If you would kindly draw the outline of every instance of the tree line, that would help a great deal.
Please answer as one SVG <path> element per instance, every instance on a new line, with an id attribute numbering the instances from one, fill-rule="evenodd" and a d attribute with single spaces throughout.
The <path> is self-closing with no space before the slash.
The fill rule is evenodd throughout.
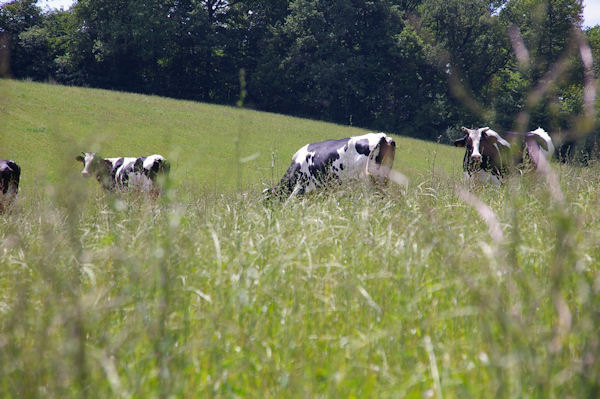
<path id="1" fill-rule="evenodd" d="M 586 64 L 584 54 L 600 55 L 600 26 L 582 30 L 582 0 L 95 0 L 79 0 L 68 10 L 43 11 L 34 0 L 15 0 L 0 7 L 0 74 L 16 78 L 119 90 L 232 105 L 240 101 L 240 81 L 245 81 L 244 107 L 348 124 L 426 139 L 448 141 L 457 136 L 460 126 L 492 125 L 496 130 L 532 129 L 540 126 L 567 139 L 589 132 L 599 135 L 594 115 L 599 103 L 589 96 L 593 76 L 600 77 L 600 66 Z"/>

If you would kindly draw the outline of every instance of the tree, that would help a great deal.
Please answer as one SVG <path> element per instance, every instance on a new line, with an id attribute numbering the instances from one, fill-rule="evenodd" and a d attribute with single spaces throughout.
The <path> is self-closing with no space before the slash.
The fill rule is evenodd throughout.
<path id="1" fill-rule="evenodd" d="M 585 31 L 586 37 L 590 45 L 592 51 L 593 59 L 595 60 L 594 65 L 594 74 L 596 79 L 600 79 L 600 25 L 596 25 L 595 27 L 590 28 Z"/>
<path id="2" fill-rule="evenodd" d="M 24 32 L 39 24 L 42 19 L 42 9 L 36 5 L 37 0 L 17 0 L 12 2 L 5 4 L 0 7 L 0 36 L 7 38 L 10 57 L 10 70 L 13 75 L 18 78 L 27 77 L 29 73 L 29 66 L 36 61 L 31 58 L 36 56 L 35 51 L 33 53 L 24 48 L 19 45 L 19 36 Z"/>
<path id="3" fill-rule="evenodd" d="M 407 12 L 414 11 L 419 2 L 369 1 L 350 1 L 295 0 L 290 3 L 289 14 L 282 23 L 274 27 L 273 32 L 253 80 L 254 84 L 250 94 L 260 107 L 274 111 L 318 118 L 391 131 L 417 134 L 423 137 L 434 137 L 440 134 L 433 128 L 424 131 L 424 120 L 419 120 L 419 115 L 426 105 L 436 101 L 434 79 L 429 79 L 436 71 L 425 63 L 421 50 L 423 43 L 411 26 L 406 24 Z"/>
<path id="4" fill-rule="evenodd" d="M 534 64 L 533 73 L 533 79 L 537 80 L 564 54 L 572 37 L 572 29 L 581 27 L 583 10 L 582 5 L 582 0 L 511 0 L 499 15 L 507 26 L 514 25 L 519 28 L 525 44 L 529 51 Z"/>
<path id="5" fill-rule="evenodd" d="M 474 125 L 480 123 L 490 123 L 492 102 L 494 96 L 492 83 L 496 73 L 506 67 L 510 59 L 510 46 L 505 27 L 497 16 L 498 8 L 504 3 L 499 1 L 475 0 L 448 0 L 442 1 L 426 0 L 419 9 L 421 13 L 420 32 L 427 42 L 426 56 L 430 64 L 436 66 L 442 75 L 443 83 L 438 85 L 440 92 L 448 99 L 445 106 L 453 117 L 446 120 L 447 126 L 456 126 L 460 124 Z"/>
<path id="6" fill-rule="evenodd" d="M 17 0 L 0 7 L 0 31 L 10 39 L 13 75 L 40 80 L 55 79 L 60 82 L 235 105 L 240 93 L 240 70 L 245 70 L 248 94 L 245 105 L 264 110 L 315 118 L 436 140 L 461 125 L 489 124 L 501 129 L 515 128 L 517 115 L 529 115 L 528 128 L 540 125 L 552 131 L 570 129 L 577 125 L 572 116 L 583 108 L 583 69 L 579 65 L 574 31 L 581 24 L 581 0 L 143 0 L 80 0 L 68 11 L 43 13 L 33 0 Z M 597 55 L 597 30 L 585 32 Z M 531 102 L 530 91 L 537 86 L 542 96 Z M 528 50 L 518 57 L 512 48 L 515 44 Z"/>

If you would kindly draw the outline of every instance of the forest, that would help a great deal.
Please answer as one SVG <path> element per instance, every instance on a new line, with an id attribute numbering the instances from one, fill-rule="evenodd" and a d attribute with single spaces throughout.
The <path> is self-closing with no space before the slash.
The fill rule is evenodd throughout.
<path id="1" fill-rule="evenodd" d="M 594 96 L 586 98 L 586 82 L 593 92 L 594 77 L 600 77 L 600 66 L 586 61 L 585 53 L 600 56 L 600 26 L 582 28 L 582 0 L 149 0 L 79 0 L 68 10 L 42 10 L 34 0 L 15 0 L 0 7 L 0 76 L 147 94 L 243 107 L 345 124 L 446 143 L 458 136 L 460 126 L 492 126 L 498 130 L 524 130 L 543 126 L 560 144 L 585 136 L 589 148 L 599 135 L 595 114 L 600 107 Z M 525 121 L 518 117 L 527 112 Z"/>

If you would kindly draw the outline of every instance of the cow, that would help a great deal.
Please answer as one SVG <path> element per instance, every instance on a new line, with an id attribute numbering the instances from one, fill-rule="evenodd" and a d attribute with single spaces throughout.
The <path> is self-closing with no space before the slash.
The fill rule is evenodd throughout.
<path id="1" fill-rule="evenodd" d="M 96 153 L 89 153 L 83 152 L 82 155 L 77 156 L 76 160 L 82 162 L 84 167 L 81 173 L 83 177 L 89 177 L 94 176 L 106 191 L 123 190 L 133 188 L 147 192 L 158 193 L 158 189 L 156 185 L 158 177 L 162 175 L 168 175 L 170 168 L 169 162 L 163 156 L 156 154 L 145 157 L 130 157 L 102 158 Z"/>
<path id="2" fill-rule="evenodd" d="M 0 213 L 4 211 L 15 199 L 18 191 L 21 169 L 17 163 L 11 160 L 0 159 Z"/>
<path id="3" fill-rule="evenodd" d="M 262 192 L 266 198 L 277 197 L 281 199 L 295 195 L 301 195 L 330 185 L 350 180 L 370 180 L 380 185 L 386 184 L 394 162 L 396 142 L 384 133 L 369 133 L 364 135 L 334 140 L 329 140 L 305 145 L 294 154 L 290 165 L 277 187 L 267 189 Z"/>
<path id="4" fill-rule="evenodd" d="M 540 165 L 541 157 L 547 160 L 553 155 L 555 149 L 550 136 L 541 128 L 523 134 L 514 132 L 503 132 L 503 136 L 488 127 L 470 129 L 462 126 L 465 136 L 454 141 L 454 146 L 466 148 L 463 160 L 463 169 L 468 177 L 473 180 L 493 182 L 491 183 L 499 185 L 505 175 L 520 168 L 528 160 L 536 168 Z"/>

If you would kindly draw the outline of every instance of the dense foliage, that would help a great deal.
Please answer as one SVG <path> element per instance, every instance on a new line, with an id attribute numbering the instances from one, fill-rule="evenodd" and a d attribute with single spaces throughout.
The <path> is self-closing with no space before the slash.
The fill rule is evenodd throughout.
<path id="1" fill-rule="evenodd" d="M 428 139 L 452 139 L 460 125 L 490 124 L 498 129 L 522 129 L 540 126 L 568 139 L 596 129 L 596 125 L 581 123 L 576 116 L 584 113 L 584 71 L 580 56 L 582 7 L 581 0 L 349 0 L 78 0 L 70 10 L 43 11 L 34 0 L 16 0 L 0 7 L 0 31 L 10 42 L 10 74 L 14 77 L 152 94 L 233 105 L 240 96 L 240 70 L 245 70 L 248 107 L 388 131 Z M 599 26 L 584 31 L 595 55 L 600 51 Z M 530 90 L 545 84 L 550 77 L 554 83 L 532 102 Z M 517 123 L 517 116 L 525 109 L 532 117 Z M 527 52 L 519 55 L 517 43 L 522 43 Z"/>

